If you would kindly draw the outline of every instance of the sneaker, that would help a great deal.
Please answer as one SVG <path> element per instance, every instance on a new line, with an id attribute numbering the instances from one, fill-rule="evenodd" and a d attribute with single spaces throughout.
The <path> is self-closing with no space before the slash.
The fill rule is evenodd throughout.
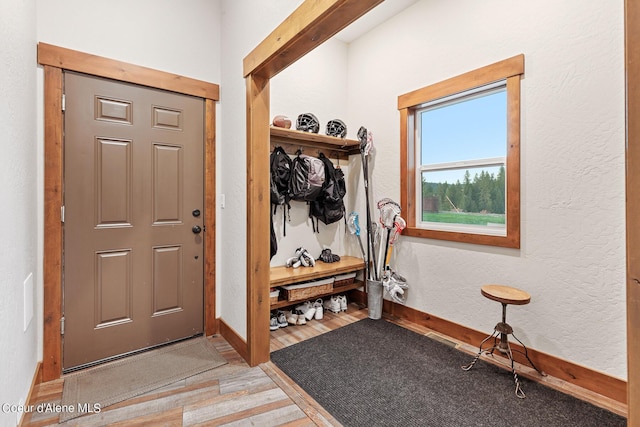
<path id="1" fill-rule="evenodd" d="M 340 303 L 337 296 L 331 296 L 330 298 L 325 301 L 324 302 L 324 308 L 334 313 L 336 313 L 340 312 Z"/>
<path id="2" fill-rule="evenodd" d="M 279 329 L 278 322 L 276 315 L 272 313 L 271 315 L 270 322 L 270 330 L 272 331 L 277 330 Z"/>
<path id="3" fill-rule="evenodd" d="M 298 315 L 293 311 L 291 311 L 291 312 L 287 318 L 287 322 L 292 325 L 296 325 L 298 320 Z"/>
<path id="4" fill-rule="evenodd" d="M 285 313 L 282 311 L 278 311 L 276 314 L 277 320 L 277 324 L 279 328 L 283 328 L 288 326 L 288 321 L 287 321 Z"/>
<path id="5" fill-rule="evenodd" d="M 300 311 L 297 312 L 298 316 L 296 325 L 305 325 L 306 323 L 305 315 Z"/>
<path id="6" fill-rule="evenodd" d="M 347 309 L 347 300 L 345 295 L 341 295 L 337 297 L 340 305 L 340 310 L 342 311 L 346 311 Z"/>
<path id="7" fill-rule="evenodd" d="M 314 318 L 317 320 L 321 320 L 323 317 L 323 301 L 321 298 L 317 299 L 313 305 L 316 311 L 315 312 Z"/>
<path id="8" fill-rule="evenodd" d="M 316 309 L 312 303 L 308 301 L 303 304 L 299 306 L 296 307 L 296 310 L 303 315 L 306 319 L 307 320 L 312 320 L 316 311 Z"/>

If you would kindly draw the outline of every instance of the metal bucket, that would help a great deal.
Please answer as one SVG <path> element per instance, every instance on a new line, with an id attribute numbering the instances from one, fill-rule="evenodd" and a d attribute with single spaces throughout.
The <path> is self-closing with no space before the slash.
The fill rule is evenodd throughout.
<path id="1" fill-rule="evenodd" d="M 367 280 L 367 288 L 368 306 L 369 318 L 377 320 L 377 319 L 381 319 L 382 312 L 383 298 L 383 289 L 382 282 L 373 280 Z"/>

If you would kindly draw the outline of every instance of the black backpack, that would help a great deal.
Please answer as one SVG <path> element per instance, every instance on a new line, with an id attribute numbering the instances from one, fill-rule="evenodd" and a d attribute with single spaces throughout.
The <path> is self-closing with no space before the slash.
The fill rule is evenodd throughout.
<path id="1" fill-rule="evenodd" d="M 271 215 L 270 220 L 270 259 L 274 258 L 273 257 L 277 252 L 278 247 L 273 224 L 273 218 Z"/>
<path id="2" fill-rule="evenodd" d="M 273 206 L 273 214 L 276 213 L 277 206 L 283 205 L 283 232 L 286 236 L 286 219 L 290 205 L 289 181 L 290 181 L 292 166 L 292 160 L 282 147 L 276 146 L 270 156 L 270 199 Z"/>
<path id="3" fill-rule="evenodd" d="M 282 147 L 276 146 L 270 156 L 271 191 L 270 199 L 272 205 L 284 205 L 288 204 L 290 199 L 289 194 L 289 181 L 291 176 L 292 160 Z"/>
<path id="4" fill-rule="evenodd" d="M 325 180 L 325 168 L 323 162 L 319 159 L 311 156 L 305 155 L 298 149 L 297 156 L 292 160 L 291 177 L 289 184 L 289 192 L 292 200 L 311 202 L 316 200 L 319 196 L 322 190 Z"/>
<path id="5" fill-rule="evenodd" d="M 343 171 L 339 168 L 335 168 L 330 160 L 321 152 L 318 158 L 324 163 L 325 177 L 325 181 L 319 196 L 316 200 L 310 202 L 309 212 L 309 216 L 312 220 L 314 231 L 319 232 L 318 227 L 318 220 L 328 225 L 338 221 L 343 218 L 345 214 L 344 197 L 346 193 L 346 186 Z"/>

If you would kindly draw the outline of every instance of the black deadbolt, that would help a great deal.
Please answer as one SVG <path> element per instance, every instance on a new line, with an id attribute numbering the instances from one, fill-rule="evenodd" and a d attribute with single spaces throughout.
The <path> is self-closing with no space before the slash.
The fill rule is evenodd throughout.
<path id="1" fill-rule="evenodd" d="M 196 209 L 192 211 L 192 215 L 195 217 L 199 217 L 201 213 L 199 209 Z"/>

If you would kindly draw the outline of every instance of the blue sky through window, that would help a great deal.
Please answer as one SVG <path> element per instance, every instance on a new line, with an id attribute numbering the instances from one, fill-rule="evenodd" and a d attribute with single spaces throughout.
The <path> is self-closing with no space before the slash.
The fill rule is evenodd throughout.
<path id="1" fill-rule="evenodd" d="M 420 116 L 422 130 L 421 135 L 422 142 L 421 155 L 422 164 L 430 164 L 463 161 L 486 158 L 506 157 L 507 129 L 506 88 L 483 96 L 478 96 L 423 111 Z M 454 183 L 458 179 L 462 182 L 466 168 L 462 169 L 429 173 L 429 181 L 436 178 L 438 182 L 445 182 Z M 484 169 L 492 173 L 498 168 L 487 168 Z M 470 171 L 473 179 L 474 171 Z"/>

